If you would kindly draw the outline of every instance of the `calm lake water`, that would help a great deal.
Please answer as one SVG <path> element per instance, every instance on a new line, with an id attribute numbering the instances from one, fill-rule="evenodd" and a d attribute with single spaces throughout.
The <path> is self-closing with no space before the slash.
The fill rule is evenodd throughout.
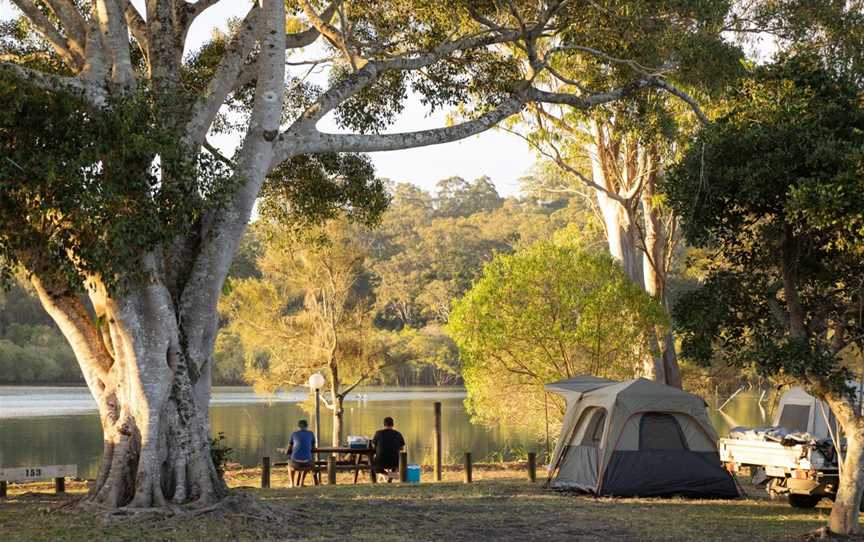
<path id="1" fill-rule="evenodd" d="M 0 467 L 78 463 L 80 477 L 95 477 L 101 450 L 102 435 L 94 403 L 85 388 L 53 387 L 0 387 Z M 466 451 L 471 451 L 476 459 L 512 457 L 515 450 L 541 448 L 527 434 L 504 427 L 491 429 L 471 424 L 463 405 L 464 391 L 456 389 L 435 390 L 421 389 L 367 389 L 352 395 L 346 403 L 345 435 L 372 435 L 386 415 L 394 417 L 399 430 L 404 434 L 412 461 L 427 462 L 431 459 L 433 402 L 442 401 L 443 447 L 446 457 L 455 461 Z M 284 446 L 298 419 L 306 418 L 313 423 L 305 393 L 295 392 L 263 397 L 244 387 L 215 387 L 211 407 L 212 433 L 225 432 L 227 446 L 234 449 L 233 460 L 244 465 L 258 465 L 262 456 L 276 456 L 275 448 Z M 756 393 L 741 393 L 725 406 L 723 412 L 708 408 L 711 418 L 719 434 L 724 435 L 735 425 L 764 425 L 768 418 L 766 401 L 761 407 Z M 330 443 L 330 413 L 322 408 L 322 442 Z"/>

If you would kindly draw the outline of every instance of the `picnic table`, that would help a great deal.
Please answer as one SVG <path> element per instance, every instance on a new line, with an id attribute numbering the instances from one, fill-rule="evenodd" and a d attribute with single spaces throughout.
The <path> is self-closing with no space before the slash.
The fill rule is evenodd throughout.
<path id="1" fill-rule="evenodd" d="M 359 474 L 361 470 L 368 471 L 371 483 L 376 483 L 377 479 L 374 467 L 374 458 L 375 448 L 328 447 L 315 448 L 315 453 L 326 454 L 331 454 L 336 456 L 336 470 L 354 470 L 354 484 L 358 483 Z M 327 467 L 327 460 L 316 461 L 316 465 Z"/>
<path id="2" fill-rule="evenodd" d="M 317 459 L 321 454 L 332 455 L 336 456 L 335 467 L 336 471 L 354 471 L 354 484 L 358 483 L 359 475 L 361 471 L 369 471 L 370 483 L 376 483 L 377 481 L 374 465 L 375 448 L 325 447 L 318 447 L 313 449 L 316 458 L 315 463 L 314 476 L 317 476 L 321 469 L 328 469 L 328 464 L 327 460 Z M 277 448 L 277 452 L 288 455 L 288 448 Z M 278 466 L 286 465 L 290 466 L 290 462 L 281 462 L 274 465 Z"/>

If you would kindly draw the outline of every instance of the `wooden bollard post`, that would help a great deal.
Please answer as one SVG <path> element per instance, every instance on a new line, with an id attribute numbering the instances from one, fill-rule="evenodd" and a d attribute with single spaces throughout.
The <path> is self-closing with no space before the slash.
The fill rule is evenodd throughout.
<path id="1" fill-rule="evenodd" d="M 528 452 L 528 475 L 529 479 L 532 483 L 536 481 L 536 452 Z"/>
<path id="2" fill-rule="evenodd" d="M 433 452 L 434 456 L 434 473 L 435 481 L 442 481 L 442 436 L 441 432 L 442 424 L 441 420 L 442 404 L 441 402 L 434 402 L 434 448 Z"/>
<path id="3" fill-rule="evenodd" d="M 402 484 L 407 482 L 407 467 L 408 461 L 407 456 L 407 452 L 399 452 L 399 480 Z"/>
<path id="4" fill-rule="evenodd" d="M 331 454 L 327 459 L 327 467 L 328 485 L 336 485 L 336 456 Z"/>
<path id="5" fill-rule="evenodd" d="M 472 464 L 472 456 L 471 452 L 465 452 L 464 469 L 464 484 L 472 483 L 473 479 Z"/>
<path id="6" fill-rule="evenodd" d="M 65 493 L 65 478 L 61 477 L 57 477 L 54 481 L 55 481 L 55 493 L 56 493 L 60 494 Z"/>
<path id="7" fill-rule="evenodd" d="M 270 457 L 262 457 L 261 487 L 262 488 L 270 488 L 271 468 L 271 464 Z"/>
<path id="8" fill-rule="evenodd" d="M 7 495 L 7 482 L 5 481 L 0 481 L 0 498 L 5 498 Z"/>

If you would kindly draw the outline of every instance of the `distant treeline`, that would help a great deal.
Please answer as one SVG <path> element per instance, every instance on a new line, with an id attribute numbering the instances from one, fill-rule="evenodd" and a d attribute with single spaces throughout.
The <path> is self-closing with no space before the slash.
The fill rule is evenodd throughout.
<path id="1" fill-rule="evenodd" d="M 452 301 L 461 296 L 482 273 L 483 265 L 497 253 L 509 253 L 522 246 L 547 237 L 568 224 L 580 224 L 597 232 L 582 232 L 586 238 L 596 237 L 602 245 L 602 234 L 592 214 L 579 199 L 562 199 L 551 202 L 501 197 L 487 176 L 469 182 L 457 176 L 439 181 L 435 194 L 406 183 L 391 185 L 393 200 L 379 227 L 370 232 L 372 250 L 368 285 L 374 297 L 377 313 L 375 324 L 378 328 L 408 335 L 417 355 L 412 362 L 387 369 L 373 378 L 370 384 L 408 386 L 454 385 L 461 382 L 461 369 L 457 349 L 445 332 Z M 84 383 L 72 351 L 25 281 L 21 280 L 8 291 L 0 292 L 0 384 Z M 237 338 L 223 332 L 217 339 L 213 379 L 215 384 L 242 385 L 245 364 L 242 346 Z M 247 235 L 231 269 L 231 277 L 260 276 L 256 261 L 264 241 L 257 236 L 254 224 Z"/>
<path id="2" fill-rule="evenodd" d="M 16 282 L 9 291 L 0 291 L 0 384 L 83 383 L 83 378 L 72 351 L 59 331 L 42 308 L 34 294 L 22 284 Z"/>

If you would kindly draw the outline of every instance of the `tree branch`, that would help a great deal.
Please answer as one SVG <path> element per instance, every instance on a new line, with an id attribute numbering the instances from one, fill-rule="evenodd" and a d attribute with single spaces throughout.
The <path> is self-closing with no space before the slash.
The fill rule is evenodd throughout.
<path id="1" fill-rule="evenodd" d="M 311 27 L 304 31 L 296 33 L 290 33 L 286 35 L 286 49 L 296 49 L 305 47 L 312 44 L 320 35 L 318 31 L 315 27 Z M 236 90 L 256 81 L 257 67 L 255 61 L 243 64 L 239 73 L 236 77 L 232 90 Z M 318 65 L 333 60 L 328 58 L 314 60 L 293 62 L 286 62 L 287 66 L 311 65 L 310 70 L 307 75 Z M 329 20 L 335 12 L 337 3 L 333 2 L 320 16 L 325 20 Z"/>
<path id="2" fill-rule="evenodd" d="M 244 66 L 244 62 L 254 48 L 257 41 L 256 30 L 259 24 L 261 10 L 256 6 L 249 11 L 228 45 L 202 97 L 194 104 L 190 121 L 187 125 L 187 136 L 194 145 L 203 142 L 212 122 L 227 97 L 236 87 L 236 82 Z"/>
<path id="3" fill-rule="evenodd" d="M 71 69 L 76 71 L 81 69 L 84 63 L 84 57 L 76 53 L 74 48 L 72 48 L 65 38 L 43 12 L 30 0 L 13 0 L 14 4 L 18 7 L 33 24 L 36 29 L 51 45 L 55 51 Z"/>
<path id="4" fill-rule="evenodd" d="M 664 79 L 658 77 L 656 84 L 659 87 L 682 100 L 687 104 L 696 116 L 702 125 L 706 125 L 710 124 L 710 121 L 704 113 L 696 100 L 691 96 L 682 90 L 669 83 Z"/>
<path id="5" fill-rule="evenodd" d="M 210 212 L 205 216 L 202 227 L 204 240 L 195 260 L 187 283 L 180 300 L 181 325 L 186 335 L 190 357 L 200 367 L 212 357 L 212 339 L 215 335 L 218 322 L 216 309 L 222 286 L 230 264 L 250 217 L 255 200 L 272 161 L 275 140 L 282 115 L 285 71 L 285 0 L 262 0 L 258 33 L 261 52 L 258 61 L 258 73 L 254 100 L 248 130 L 237 156 L 234 177 L 241 181 L 230 202 L 215 215 Z"/>
<path id="6" fill-rule="evenodd" d="M 350 47 L 345 38 L 338 30 L 322 17 L 317 14 L 311 5 L 308 0 L 299 0 L 300 5 L 310 22 L 317 32 L 325 37 L 343 53 L 355 72 L 358 70 L 358 56 L 351 52 Z M 338 4 L 342 3 L 338 0 L 333 5 L 334 8 L 338 8 Z"/>
<path id="7" fill-rule="evenodd" d="M 292 125 L 293 130 L 312 130 L 317 122 L 346 100 L 358 93 L 371 84 L 383 73 L 390 70 L 408 71 L 421 69 L 432 64 L 457 51 L 502 43 L 514 39 L 518 36 L 517 32 L 494 34 L 483 32 L 452 41 L 443 43 L 429 52 L 412 55 L 407 55 L 384 60 L 370 61 L 323 93 Z"/>
<path id="8" fill-rule="evenodd" d="M 518 98 L 511 98 L 492 110 L 475 119 L 452 126 L 412 132 L 389 134 L 328 134 L 315 131 L 311 134 L 288 132 L 284 137 L 285 144 L 276 152 L 276 165 L 296 154 L 331 152 L 376 152 L 420 147 L 456 141 L 482 132 L 519 111 L 523 106 L 523 101 Z"/>
<path id="9" fill-rule="evenodd" d="M 121 0 L 121 6 L 124 12 L 126 23 L 133 37 L 138 43 L 143 53 L 149 57 L 149 40 L 147 36 L 147 30 L 146 23 L 140 13 L 130 0 Z"/>
<path id="10" fill-rule="evenodd" d="M 101 107 L 106 102 L 108 95 L 107 90 L 101 86 L 73 77 L 53 75 L 27 68 L 11 62 L 0 62 L 0 69 L 12 70 L 19 78 L 35 84 L 39 87 L 50 91 L 67 92 L 79 96 L 92 105 Z"/>
<path id="11" fill-rule="evenodd" d="M 46 0 L 46 4 L 60 22 L 70 48 L 75 55 L 80 57 L 82 63 L 85 56 L 86 30 L 86 25 L 84 19 L 74 4 L 71 0 Z"/>
<path id="12" fill-rule="evenodd" d="M 320 35 L 320 30 L 313 25 L 305 31 L 287 34 L 286 39 L 286 48 L 291 49 L 302 48 L 312 44 L 317 40 Z M 338 7 L 341 3 L 341 0 L 335 0 L 320 14 L 319 19 L 328 23 L 334 16 Z"/>
<path id="13" fill-rule="evenodd" d="M 549 92 L 535 88 L 529 89 L 529 100 L 547 103 L 562 104 L 585 110 L 610 102 L 622 99 L 637 93 L 647 88 L 660 88 L 685 101 L 703 124 L 709 123 L 707 116 L 702 112 L 696 100 L 661 77 L 650 76 L 633 82 L 617 89 L 586 96 L 578 96 L 573 94 L 557 92 Z"/>
<path id="14" fill-rule="evenodd" d="M 214 146 L 210 142 L 205 139 L 201 146 L 205 149 L 217 159 L 234 170 L 236 168 L 236 164 L 231 160 L 225 156 Z"/>
<path id="15" fill-rule="evenodd" d="M 129 47 L 128 32 L 126 25 L 126 19 L 120 0 L 96 0 L 96 16 L 99 27 L 112 58 L 112 82 L 122 87 L 131 85 L 134 81 L 134 72 L 132 66 Z"/>
<path id="16" fill-rule="evenodd" d="M 100 334 L 80 299 L 68 292 L 47 286 L 40 278 L 33 274 L 31 281 L 42 305 L 59 327 L 75 353 L 89 387 L 97 398 L 101 395 L 100 384 L 104 382 L 113 363 L 113 359 L 105 347 Z"/>
<path id="17" fill-rule="evenodd" d="M 365 373 L 359 377 L 354 383 L 344 388 L 340 394 L 343 398 L 370 376 L 369 373 Z"/>

